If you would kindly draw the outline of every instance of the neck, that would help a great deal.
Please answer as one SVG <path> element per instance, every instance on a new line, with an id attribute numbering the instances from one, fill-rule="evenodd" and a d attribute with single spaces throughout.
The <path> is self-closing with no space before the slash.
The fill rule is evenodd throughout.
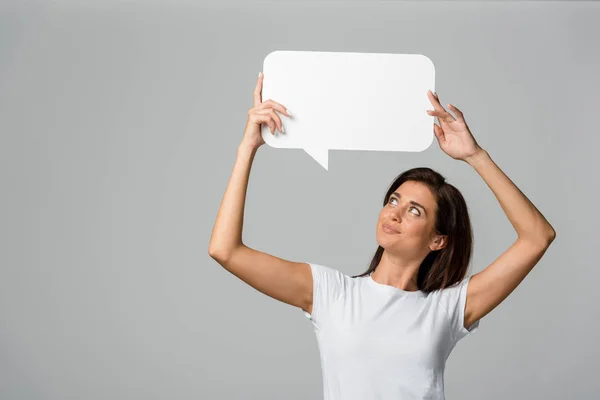
<path id="1" fill-rule="evenodd" d="M 373 279 L 379 283 L 391 286 L 407 291 L 414 291 L 418 290 L 417 281 L 418 271 L 422 260 L 415 260 L 407 259 L 397 255 L 391 255 L 386 251 L 384 250 L 380 261 L 372 275 Z"/>

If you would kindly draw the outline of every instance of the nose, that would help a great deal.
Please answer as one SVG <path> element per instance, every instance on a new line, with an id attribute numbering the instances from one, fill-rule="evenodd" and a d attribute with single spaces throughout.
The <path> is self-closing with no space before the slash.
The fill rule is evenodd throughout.
<path id="1" fill-rule="evenodd" d="M 394 222 L 401 223 L 402 221 L 402 217 L 407 210 L 407 208 L 411 206 L 408 204 L 406 205 L 399 205 L 395 208 L 391 210 L 390 211 L 389 219 Z"/>
<path id="2" fill-rule="evenodd" d="M 390 220 L 398 223 L 402 221 L 401 217 L 402 211 L 396 212 L 392 211 L 390 214 Z"/>

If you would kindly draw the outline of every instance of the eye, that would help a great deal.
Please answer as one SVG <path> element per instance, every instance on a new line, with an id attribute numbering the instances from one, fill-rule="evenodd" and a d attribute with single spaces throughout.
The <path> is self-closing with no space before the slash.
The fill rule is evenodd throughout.
<path id="1" fill-rule="evenodd" d="M 413 206 L 411 206 L 408 210 L 413 209 L 417 211 L 418 212 L 413 214 L 419 216 L 421 215 L 421 214 L 417 207 Z M 391 203 L 392 201 L 396 201 L 398 200 L 394 197 L 390 197 L 389 202 Z"/>

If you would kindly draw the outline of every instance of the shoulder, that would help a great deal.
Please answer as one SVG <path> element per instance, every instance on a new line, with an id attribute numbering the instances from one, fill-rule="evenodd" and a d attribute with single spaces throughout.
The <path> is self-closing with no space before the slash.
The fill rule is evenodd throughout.
<path id="1" fill-rule="evenodd" d="M 467 289 L 472 276 L 468 276 L 460 281 L 446 288 L 438 290 L 438 297 L 439 301 L 443 307 L 446 316 L 450 322 L 453 336 L 456 341 L 460 340 L 464 336 L 477 330 L 478 325 L 478 321 L 469 325 L 465 318 L 465 313 L 467 298 Z M 467 322 L 467 326 L 465 326 L 465 322 Z"/>
<path id="2" fill-rule="evenodd" d="M 347 292 L 354 278 L 333 267 L 315 263 L 307 262 L 310 267 L 312 278 L 312 293 L 308 302 L 308 306 L 305 308 L 306 316 L 319 323 L 327 318 L 327 315 L 333 304 Z"/>

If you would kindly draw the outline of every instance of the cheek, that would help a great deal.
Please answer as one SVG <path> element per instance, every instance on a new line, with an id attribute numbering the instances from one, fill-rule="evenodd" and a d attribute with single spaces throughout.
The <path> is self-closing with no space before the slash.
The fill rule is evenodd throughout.
<path id="1" fill-rule="evenodd" d="M 414 220 L 407 220 L 403 223 L 406 234 L 411 236 L 418 237 L 422 237 L 426 236 L 428 231 L 428 227 L 425 221 L 413 219 Z"/>

